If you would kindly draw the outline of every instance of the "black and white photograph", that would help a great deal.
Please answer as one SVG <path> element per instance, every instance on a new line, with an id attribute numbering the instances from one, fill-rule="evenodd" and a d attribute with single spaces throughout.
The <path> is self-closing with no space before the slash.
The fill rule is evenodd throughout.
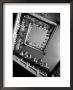
<path id="1" fill-rule="evenodd" d="M 13 13 L 13 77 L 60 77 L 60 13 Z"/>
<path id="2" fill-rule="evenodd" d="M 4 87 L 65 87 L 63 86 L 68 87 L 70 86 L 70 44 L 70 4 L 28 4 L 21 3 L 13 4 L 7 3 L 6 5 L 5 3 L 3 7 L 4 11 L 4 51 Z"/>

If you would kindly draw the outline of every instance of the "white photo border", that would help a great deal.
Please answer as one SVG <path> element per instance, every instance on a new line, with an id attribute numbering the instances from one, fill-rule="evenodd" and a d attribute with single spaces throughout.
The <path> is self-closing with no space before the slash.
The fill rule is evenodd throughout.
<path id="1" fill-rule="evenodd" d="M 49 3 L 43 4 L 33 4 L 17 3 L 4 3 L 3 6 L 3 20 L 4 24 L 3 22 L 4 34 L 4 59 L 3 63 L 4 79 L 3 87 L 70 87 L 70 3 L 53 3 L 47 4 Z M 45 13 L 43 12 L 48 13 L 60 13 L 60 58 L 61 66 L 60 68 L 61 72 L 61 76 L 59 77 L 35 77 L 37 78 L 33 77 L 15 77 L 11 76 L 13 75 L 13 66 L 12 62 L 13 64 L 12 53 L 13 53 L 12 48 L 12 41 L 13 25 L 13 13 L 32 13 L 30 12 L 35 13 L 40 13 L 38 12 Z"/>

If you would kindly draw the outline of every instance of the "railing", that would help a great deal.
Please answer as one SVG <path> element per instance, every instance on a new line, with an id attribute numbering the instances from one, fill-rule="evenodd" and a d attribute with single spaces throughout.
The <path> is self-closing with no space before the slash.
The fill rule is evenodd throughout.
<path id="1" fill-rule="evenodd" d="M 18 55 L 19 56 L 13 55 L 13 60 L 15 61 L 26 69 L 30 72 L 37 76 L 43 77 L 47 77 L 49 72 L 49 69 L 42 66 L 36 63 L 31 59 L 23 58 L 22 56 Z"/>

